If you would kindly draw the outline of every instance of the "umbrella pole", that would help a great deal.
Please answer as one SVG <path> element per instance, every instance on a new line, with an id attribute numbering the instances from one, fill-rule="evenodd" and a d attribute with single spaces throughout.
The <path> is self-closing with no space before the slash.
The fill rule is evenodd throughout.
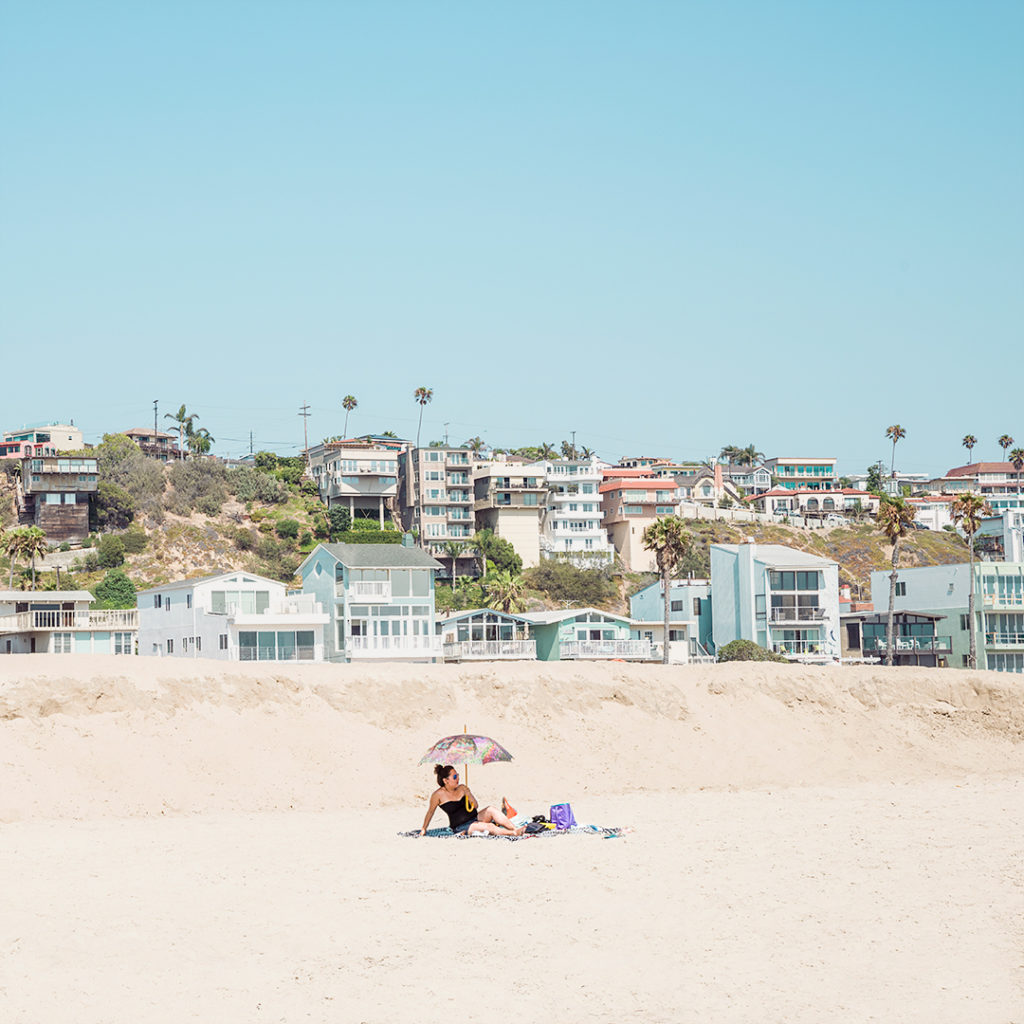
<path id="1" fill-rule="evenodd" d="M 464 773 L 465 783 L 468 789 L 468 763 L 464 763 Z M 468 733 L 467 732 L 467 727 L 464 723 L 464 734 Z"/>

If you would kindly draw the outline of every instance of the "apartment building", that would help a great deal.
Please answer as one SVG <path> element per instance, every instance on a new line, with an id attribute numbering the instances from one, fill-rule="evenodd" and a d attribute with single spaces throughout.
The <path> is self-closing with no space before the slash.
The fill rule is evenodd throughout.
<path id="1" fill-rule="evenodd" d="M 406 450 L 399 457 L 399 505 L 404 528 L 414 533 L 425 551 L 437 558 L 451 570 L 461 573 L 474 571 L 475 555 L 461 555 L 454 566 L 444 547 L 451 542 L 467 542 L 476 531 L 475 499 L 473 474 L 474 458 L 472 450 L 461 447 L 430 447 Z"/>
<path id="2" fill-rule="evenodd" d="M 325 609 L 312 595 L 288 590 L 284 583 L 250 573 L 233 571 L 171 582 L 137 593 L 140 655 L 149 656 L 244 661 L 322 661 L 324 657 L 324 631 L 329 619 Z"/>
<path id="3" fill-rule="evenodd" d="M 144 454 L 161 462 L 167 462 L 177 460 L 183 456 L 178 443 L 178 435 L 153 429 L 141 428 L 132 428 L 122 432 L 136 444 Z"/>
<path id="4" fill-rule="evenodd" d="M 17 430 L 3 432 L 2 444 L 20 444 L 29 446 L 32 450 L 26 454 L 48 454 L 82 450 L 84 446 L 82 431 L 72 423 L 50 422 L 28 425 Z"/>
<path id="5" fill-rule="evenodd" d="M 513 456 L 498 455 L 490 462 L 477 464 L 474 473 L 474 507 L 477 528 L 490 529 L 498 536 L 511 543 L 527 568 L 538 565 L 540 560 L 540 521 L 546 498 L 547 490 L 543 468 Z"/>
<path id="6" fill-rule="evenodd" d="M 134 654 L 138 622 L 136 609 L 91 610 L 95 597 L 87 591 L 0 591 L 0 652 L 7 654 L 18 653 Z"/>
<path id="7" fill-rule="evenodd" d="M 746 543 L 735 545 L 712 544 L 710 548 L 711 559 L 713 639 L 716 651 L 735 639 L 746 639 L 798 661 L 829 662 L 840 659 L 838 566 L 835 562 L 783 546 Z"/>
<path id="8" fill-rule="evenodd" d="M 542 558 L 561 558 L 580 564 L 605 564 L 613 560 L 615 550 L 604 527 L 600 491 L 605 464 L 594 458 L 589 460 L 575 459 L 561 459 L 539 462 L 533 465 L 543 470 L 546 488 L 545 502 L 541 517 L 540 552 Z"/>
<path id="9" fill-rule="evenodd" d="M 336 506 L 347 507 L 353 518 L 376 518 L 382 527 L 387 518 L 400 525 L 398 473 L 400 455 L 410 447 L 409 442 L 377 437 L 326 442 L 311 447 L 308 451 L 308 472 L 317 485 L 321 500 L 330 507 Z"/>
<path id="10" fill-rule="evenodd" d="M 21 478 L 16 489 L 16 500 L 20 522 L 34 524 L 45 532 L 50 543 L 82 540 L 89 532 L 89 507 L 91 499 L 98 489 L 97 459 L 56 455 L 49 455 L 22 460 Z"/>
<path id="11" fill-rule="evenodd" d="M 643 572 L 656 571 L 655 555 L 643 546 L 643 531 L 659 517 L 675 514 L 677 489 L 672 479 L 653 476 L 647 469 L 613 469 L 604 470 L 604 480 L 599 486 L 604 527 L 609 540 L 628 571 Z"/>
<path id="12" fill-rule="evenodd" d="M 769 458 L 764 464 L 771 474 L 774 488 L 814 490 L 835 490 L 838 486 L 835 458 L 793 457 Z"/>

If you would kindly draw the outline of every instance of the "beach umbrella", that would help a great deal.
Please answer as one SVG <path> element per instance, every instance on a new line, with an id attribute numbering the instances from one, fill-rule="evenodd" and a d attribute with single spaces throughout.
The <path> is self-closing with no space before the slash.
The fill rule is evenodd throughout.
<path id="1" fill-rule="evenodd" d="M 513 757 L 510 752 L 494 740 L 486 736 L 465 733 L 445 737 L 434 744 L 421 759 L 419 763 L 461 764 L 465 767 L 470 764 L 485 764 L 497 761 L 511 761 Z M 468 771 L 466 777 L 468 781 Z"/>

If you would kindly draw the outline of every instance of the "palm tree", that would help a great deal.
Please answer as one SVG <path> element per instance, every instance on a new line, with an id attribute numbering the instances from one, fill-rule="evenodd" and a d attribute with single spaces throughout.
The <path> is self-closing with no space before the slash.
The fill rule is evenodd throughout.
<path id="1" fill-rule="evenodd" d="M 418 430 L 417 431 L 417 443 L 416 447 L 420 448 L 420 430 L 422 423 L 423 408 L 427 404 L 432 401 L 433 393 L 432 388 L 422 387 L 415 388 L 414 395 L 414 399 L 420 406 Z"/>
<path id="2" fill-rule="evenodd" d="M 186 407 L 183 403 L 177 412 L 173 414 L 169 413 L 165 414 L 165 419 L 171 419 L 178 423 L 179 437 L 179 451 L 183 459 L 185 449 L 184 438 L 186 434 L 192 434 L 194 421 L 199 418 L 197 414 L 187 414 Z"/>
<path id="3" fill-rule="evenodd" d="M 358 404 L 357 399 L 352 395 L 346 395 L 343 399 L 341 403 L 346 413 L 345 417 L 343 434 L 347 439 L 347 425 L 350 412 L 356 408 Z"/>
<path id="4" fill-rule="evenodd" d="M 546 460 L 554 458 L 557 456 L 557 449 L 551 444 L 543 441 L 539 446 L 539 458 L 542 460 Z"/>
<path id="5" fill-rule="evenodd" d="M 971 464 L 973 447 L 977 444 L 977 439 L 973 434 L 968 434 L 963 437 L 962 444 L 968 450 L 969 456 L 969 465 Z"/>
<path id="6" fill-rule="evenodd" d="M 441 548 L 443 554 L 452 559 L 452 587 L 455 587 L 457 572 L 457 560 L 463 553 L 468 545 L 465 541 L 450 540 L 443 544 Z"/>
<path id="7" fill-rule="evenodd" d="M 739 465 L 753 466 L 756 462 L 763 461 L 765 457 L 764 453 L 758 450 L 752 442 L 746 448 L 740 449 L 739 456 L 737 460 Z"/>
<path id="8" fill-rule="evenodd" d="M 593 449 L 583 446 L 578 451 L 578 456 L 580 459 L 589 461 L 594 458 L 595 453 Z"/>
<path id="9" fill-rule="evenodd" d="M 1009 452 L 1010 461 L 1013 465 L 1017 476 L 1017 491 L 1019 497 L 1021 493 L 1021 472 L 1024 467 L 1024 449 L 1017 447 Z"/>
<path id="10" fill-rule="evenodd" d="M 893 666 L 894 648 L 894 606 L 898 573 L 899 546 L 916 514 L 916 509 L 908 504 L 900 498 L 889 498 L 881 502 L 877 515 L 877 524 L 893 546 L 892 550 L 888 617 L 887 624 L 887 644 L 886 665 Z"/>
<path id="11" fill-rule="evenodd" d="M 676 516 L 666 516 L 656 520 L 645 528 L 641 538 L 645 549 L 654 552 L 661 577 L 664 599 L 664 635 L 662 657 L 663 664 L 669 664 L 670 618 L 670 579 L 682 561 L 692 549 L 692 536 L 687 530 L 682 519 Z"/>
<path id="12" fill-rule="evenodd" d="M 467 440 L 463 443 L 463 447 L 468 449 L 477 455 L 486 447 L 486 443 L 478 435 Z"/>
<path id="13" fill-rule="evenodd" d="M 892 440 L 893 447 L 892 456 L 892 463 L 890 472 L 890 476 L 894 478 L 894 465 L 895 449 L 897 442 L 906 436 L 906 430 L 898 424 L 887 427 L 885 432 L 885 436 Z"/>
<path id="14" fill-rule="evenodd" d="M 518 575 L 514 575 L 508 570 L 494 570 L 484 579 L 485 601 L 485 606 L 492 609 L 499 610 L 509 613 L 521 612 L 525 608 L 523 578 Z"/>
<path id="15" fill-rule="evenodd" d="M 1004 461 L 1006 461 L 1006 452 L 1014 443 L 1014 438 L 1007 434 L 1003 434 L 998 440 L 998 444 L 1004 449 Z"/>
<path id="16" fill-rule="evenodd" d="M 24 533 L 21 545 L 20 552 L 31 559 L 32 577 L 32 586 L 35 590 L 36 579 L 35 562 L 36 556 L 45 555 L 48 548 L 45 532 L 38 527 L 32 526 L 24 529 Z"/>
<path id="17" fill-rule="evenodd" d="M 15 564 L 18 557 L 22 552 L 25 536 L 25 528 L 17 527 L 4 533 L 0 543 L 4 552 L 10 558 L 10 572 L 9 589 L 13 589 L 13 579 Z"/>
<path id="18" fill-rule="evenodd" d="M 735 445 L 727 445 L 722 447 L 718 458 L 726 460 L 728 466 L 731 470 L 732 465 L 738 462 L 741 454 L 741 449 Z"/>
<path id="19" fill-rule="evenodd" d="M 577 457 L 577 450 L 575 446 L 568 441 L 564 440 L 562 441 L 560 450 L 562 458 L 569 460 L 575 460 Z"/>
<path id="20" fill-rule="evenodd" d="M 383 432 L 380 436 L 386 438 L 393 439 L 397 439 L 397 434 L 393 431 L 388 430 Z"/>
<path id="21" fill-rule="evenodd" d="M 970 668 L 976 668 L 976 642 L 974 616 L 975 601 L 974 562 L 974 540 L 975 534 L 980 525 L 981 515 L 992 514 L 983 497 L 968 492 L 952 501 L 951 511 L 954 522 L 959 524 L 968 538 L 970 557 L 970 585 L 968 603 L 969 641 L 969 651 L 968 664 Z"/>
<path id="22" fill-rule="evenodd" d="M 213 443 L 215 443 L 215 439 L 206 428 L 201 428 L 194 430 L 190 427 L 187 433 L 187 438 L 186 443 L 189 450 L 195 455 L 203 455 L 208 454 Z"/>

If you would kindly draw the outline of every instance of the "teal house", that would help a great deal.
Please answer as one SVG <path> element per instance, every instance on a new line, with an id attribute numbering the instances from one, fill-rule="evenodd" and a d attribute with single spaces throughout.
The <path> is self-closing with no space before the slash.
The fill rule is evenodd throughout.
<path id="1" fill-rule="evenodd" d="M 651 660 L 654 646 L 649 641 L 632 638 L 630 619 L 592 608 L 526 613 L 523 617 L 530 623 L 532 636 L 536 644 L 536 656 L 538 660 Z"/>
<path id="2" fill-rule="evenodd" d="M 441 641 L 435 628 L 434 577 L 441 564 L 412 544 L 412 538 L 406 534 L 401 544 L 318 544 L 297 569 L 303 580 L 302 591 L 313 594 L 330 615 L 324 638 L 324 655 L 326 661 L 431 661 L 442 658 Z"/>
<path id="3" fill-rule="evenodd" d="M 671 580 L 670 584 L 669 631 L 670 652 L 669 659 L 671 663 L 687 663 L 693 661 L 714 661 L 709 652 L 713 650 L 711 586 L 707 580 Z M 664 639 L 664 591 L 660 580 L 643 588 L 630 597 L 631 634 L 633 638 L 654 643 L 660 658 L 660 646 Z"/>

